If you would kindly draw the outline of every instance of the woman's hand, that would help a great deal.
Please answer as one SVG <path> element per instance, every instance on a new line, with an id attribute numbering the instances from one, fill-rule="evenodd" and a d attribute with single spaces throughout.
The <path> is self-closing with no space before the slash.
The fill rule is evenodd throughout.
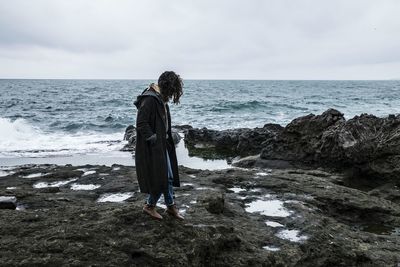
<path id="1" fill-rule="evenodd" d="M 145 140 L 152 145 L 154 145 L 156 143 L 157 139 L 157 135 L 155 133 L 153 134 L 148 138 Z"/>

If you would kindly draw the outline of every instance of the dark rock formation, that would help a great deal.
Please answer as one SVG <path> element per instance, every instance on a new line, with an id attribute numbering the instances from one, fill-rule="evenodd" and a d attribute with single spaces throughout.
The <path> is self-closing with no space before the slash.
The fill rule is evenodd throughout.
<path id="1" fill-rule="evenodd" d="M 224 195 L 220 193 L 215 194 L 211 193 L 202 201 L 207 204 L 206 209 L 211 213 L 216 214 L 220 214 L 224 212 L 225 202 Z"/>
<path id="2" fill-rule="evenodd" d="M 120 150 L 123 151 L 134 151 L 136 142 L 136 128 L 132 125 L 130 125 L 126 128 L 123 140 L 128 141 L 128 143 Z"/>
<path id="3" fill-rule="evenodd" d="M 330 127 L 344 121 L 343 114 L 335 110 L 331 109 L 325 112 L 321 115 L 316 116 L 312 114 L 303 117 L 297 118 L 287 125 L 274 140 L 268 140 L 262 150 L 261 158 L 266 159 L 292 160 L 301 160 L 306 162 L 311 161 L 315 158 L 315 152 L 319 147 L 319 143 L 325 130 Z"/>
<path id="4" fill-rule="evenodd" d="M 275 140 L 269 141 L 261 153 L 261 159 L 274 159 L 285 160 L 299 163 L 333 167 L 340 170 L 351 170 L 352 175 L 358 176 L 386 178 L 395 178 L 400 176 L 400 116 L 390 116 L 382 119 L 372 115 L 363 114 L 346 121 L 340 112 L 330 109 L 320 115 L 309 115 L 295 119 L 279 134 Z"/>
<path id="5" fill-rule="evenodd" d="M 185 135 L 185 142 L 188 146 L 189 150 L 198 149 L 200 155 L 202 150 L 215 150 L 218 154 L 218 152 L 223 155 L 238 155 L 245 156 L 259 153 L 269 140 L 274 139 L 278 133 L 282 131 L 283 127 L 276 124 L 267 124 L 262 128 L 251 129 L 245 128 L 218 131 L 216 130 L 210 130 L 206 128 L 198 129 L 199 128 L 188 129 Z"/>
<path id="6" fill-rule="evenodd" d="M 178 132 L 173 129 L 172 128 L 171 135 L 172 133 L 172 138 L 175 145 L 179 143 L 182 137 L 180 136 Z"/>

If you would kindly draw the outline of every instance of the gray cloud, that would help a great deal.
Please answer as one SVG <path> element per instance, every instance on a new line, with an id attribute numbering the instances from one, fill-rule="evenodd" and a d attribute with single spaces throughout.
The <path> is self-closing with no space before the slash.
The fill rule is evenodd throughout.
<path id="1" fill-rule="evenodd" d="M 199 1 L 157 0 L 153 1 L 61 0 L 14 1 L 0 0 L 0 77 L 31 78 L 153 78 L 166 69 L 174 69 L 185 78 L 238 79 L 376 79 L 399 78 L 400 54 L 398 48 L 400 44 L 400 19 L 397 13 L 400 7 L 400 1 L 394 0 L 374 1 L 370 0 L 336 1 L 305 0 L 293 1 L 286 0 L 216 1 L 207 0 Z"/>

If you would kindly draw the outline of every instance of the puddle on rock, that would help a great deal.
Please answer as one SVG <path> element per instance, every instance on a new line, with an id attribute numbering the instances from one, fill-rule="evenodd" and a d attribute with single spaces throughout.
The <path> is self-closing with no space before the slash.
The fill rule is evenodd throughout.
<path id="1" fill-rule="evenodd" d="M 0 170 L 0 177 L 3 177 L 8 176 L 14 174 L 14 172 L 4 171 L 5 170 Z"/>
<path id="2" fill-rule="evenodd" d="M 17 187 L 7 187 L 6 190 L 13 190 L 17 189 Z"/>
<path id="3" fill-rule="evenodd" d="M 277 222 L 273 221 L 266 221 L 265 223 L 266 225 L 274 228 L 279 227 L 283 227 L 285 226 Z"/>
<path id="4" fill-rule="evenodd" d="M 291 211 L 290 211 L 283 206 L 284 202 L 280 200 L 274 199 L 259 199 L 257 200 L 246 204 L 246 208 L 244 209 L 248 212 L 253 213 L 259 213 L 263 215 L 274 217 L 287 217 L 291 215 Z"/>
<path id="5" fill-rule="evenodd" d="M 216 189 L 215 188 L 205 187 L 198 187 L 194 189 L 197 190 L 208 190 L 215 191 Z"/>
<path id="6" fill-rule="evenodd" d="M 26 206 L 22 205 L 17 205 L 16 210 L 21 211 L 22 211 L 26 210 Z"/>
<path id="7" fill-rule="evenodd" d="M 274 252 L 279 251 L 280 251 L 280 248 L 279 247 L 271 246 L 270 246 L 266 245 L 268 246 L 263 246 L 263 249 Z"/>
<path id="8" fill-rule="evenodd" d="M 345 177 L 341 180 L 335 183 L 344 186 L 362 191 L 367 192 L 379 186 L 380 185 L 379 180 L 379 179 L 363 179 L 351 177 Z"/>
<path id="9" fill-rule="evenodd" d="M 367 224 L 365 225 L 359 226 L 359 228 L 362 232 L 363 231 L 379 235 L 393 235 L 400 236 L 400 227 L 396 228 L 396 227 L 389 226 L 381 224 Z"/>
<path id="10" fill-rule="evenodd" d="M 90 171 L 83 171 L 85 172 L 81 175 L 83 176 L 92 175 L 90 174 L 94 174 L 97 172 L 93 170 Z"/>
<path id="11" fill-rule="evenodd" d="M 292 242 L 302 242 L 308 239 L 308 237 L 304 235 L 301 235 L 299 230 L 291 230 L 285 229 L 280 231 L 275 235 L 278 237 L 282 239 L 288 240 Z"/>
<path id="12" fill-rule="evenodd" d="M 75 178 L 65 181 L 58 181 L 50 183 L 44 182 L 39 182 L 33 185 L 33 188 L 37 188 L 38 189 L 42 188 L 55 187 L 59 187 L 70 183 L 77 180 L 77 178 Z"/>
<path id="13" fill-rule="evenodd" d="M 239 193 L 247 190 L 245 190 L 245 189 L 237 187 L 231 187 L 233 188 L 228 188 L 228 190 L 230 190 L 234 192 L 235 193 Z"/>
<path id="14" fill-rule="evenodd" d="M 31 178 L 36 178 L 41 177 L 46 174 L 40 173 L 34 173 L 24 176 L 22 176 L 22 178 L 26 178 L 30 179 Z"/>
<path id="15" fill-rule="evenodd" d="M 93 190 L 101 187 L 101 185 L 91 184 L 79 184 L 75 183 L 71 185 L 71 190 Z"/>
<path id="16" fill-rule="evenodd" d="M 270 175 L 270 173 L 264 172 L 259 172 L 255 173 L 255 175 L 260 176 L 266 176 Z"/>
<path id="17" fill-rule="evenodd" d="M 0 202 L 16 202 L 16 200 L 17 200 L 15 196 L 0 196 Z"/>
<path id="18" fill-rule="evenodd" d="M 125 193 L 107 193 L 102 195 L 98 198 L 97 202 L 122 202 L 130 198 L 134 195 L 134 192 L 127 192 Z"/>
<path id="19" fill-rule="evenodd" d="M 175 197 L 189 196 L 192 194 L 186 193 L 179 194 L 175 193 Z"/>

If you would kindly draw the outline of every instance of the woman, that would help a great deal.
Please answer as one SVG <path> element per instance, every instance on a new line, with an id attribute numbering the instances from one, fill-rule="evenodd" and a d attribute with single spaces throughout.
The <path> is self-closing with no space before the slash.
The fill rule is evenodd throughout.
<path id="1" fill-rule="evenodd" d="M 136 124 L 137 134 L 135 159 L 137 175 L 140 191 L 148 194 L 147 200 L 143 210 L 147 214 L 156 219 L 163 219 L 156 209 L 156 205 L 162 193 L 167 207 L 166 212 L 176 218 L 183 220 L 175 205 L 173 197 L 173 186 L 178 187 L 180 186 L 178 167 L 175 148 L 171 134 L 171 120 L 169 108 L 167 104 L 171 98 L 174 104 L 178 104 L 182 93 L 183 82 L 179 75 L 170 70 L 162 73 L 158 80 L 158 84 L 152 84 L 138 96 L 134 103 L 138 109 Z"/>

